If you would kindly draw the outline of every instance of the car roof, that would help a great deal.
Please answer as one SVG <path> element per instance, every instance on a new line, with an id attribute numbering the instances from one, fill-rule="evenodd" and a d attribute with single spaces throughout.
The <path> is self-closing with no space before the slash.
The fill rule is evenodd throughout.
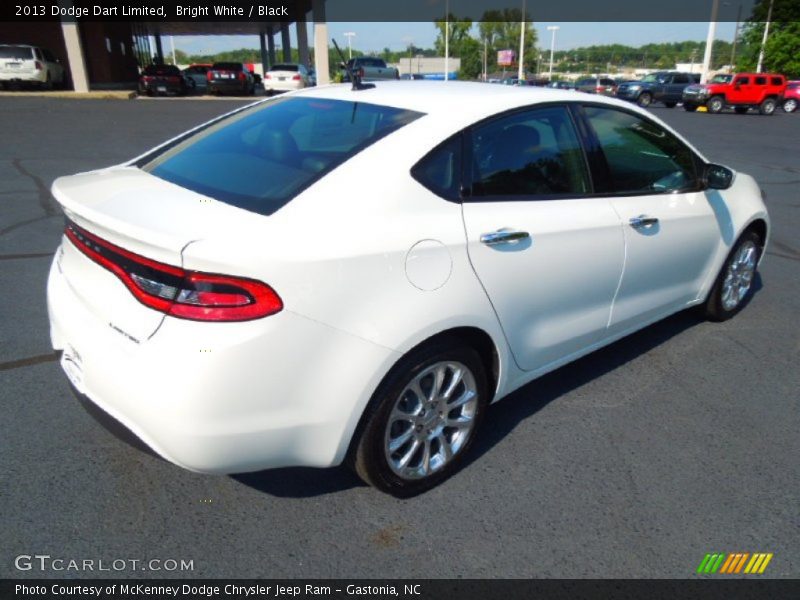
<path id="1" fill-rule="evenodd" d="M 628 107 L 629 103 L 603 96 L 589 97 L 576 91 L 532 86 L 500 86 L 477 82 L 441 81 L 377 81 L 374 88 L 353 92 L 350 83 L 315 87 L 296 93 L 305 96 L 385 105 L 435 115 L 463 114 L 468 119 L 476 119 L 506 110 L 538 103 L 577 100 L 605 103 Z"/>

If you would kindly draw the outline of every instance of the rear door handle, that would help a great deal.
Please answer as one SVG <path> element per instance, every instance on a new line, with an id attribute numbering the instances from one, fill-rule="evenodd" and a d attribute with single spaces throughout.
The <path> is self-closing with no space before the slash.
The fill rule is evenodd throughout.
<path id="1" fill-rule="evenodd" d="M 530 238 L 529 233 L 525 231 L 507 230 L 499 230 L 494 232 L 485 233 L 480 236 L 480 242 L 488 246 L 499 245 L 497 244 L 518 242 L 522 240 Z"/>
<path id="2" fill-rule="evenodd" d="M 655 217 L 651 217 L 643 214 L 629 219 L 629 223 L 632 227 L 637 228 L 644 228 L 649 227 L 655 225 L 659 223 L 659 219 Z"/>

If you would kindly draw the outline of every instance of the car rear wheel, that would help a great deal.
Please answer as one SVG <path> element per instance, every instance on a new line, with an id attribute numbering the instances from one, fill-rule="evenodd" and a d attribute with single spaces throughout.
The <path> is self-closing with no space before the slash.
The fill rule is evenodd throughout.
<path id="1" fill-rule="evenodd" d="M 777 105 L 775 99 L 771 98 L 767 98 L 760 104 L 759 108 L 759 112 L 763 115 L 770 115 L 774 114 L 775 109 Z"/>
<path id="2" fill-rule="evenodd" d="M 640 107 L 648 107 L 652 102 L 652 94 L 645 92 L 640 94 L 636 102 Z"/>
<path id="3" fill-rule="evenodd" d="M 716 114 L 720 113 L 724 107 L 724 102 L 721 96 L 714 96 L 707 101 L 706 105 L 708 112 Z"/>
<path id="4" fill-rule="evenodd" d="M 758 262 L 762 248 L 762 242 L 758 235 L 751 231 L 742 235 L 730 253 L 718 276 L 706 302 L 705 311 L 707 318 L 714 321 L 722 321 L 732 318 L 741 310 L 747 299 L 752 293 Z"/>
<path id="5" fill-rule="evenodd" d="M 697 106 L 692 104 L 684 104 L 684 110 L 688 112 L 694 112 L 697 110 Z"/>
<path id="6" fill-rule="evenodd" d="M 409 354 L 398 362 L 375 393 L 364 417 L 362 430 L 350 463 L 363 480 L 381 490 L 398 497 L 409 497 L 423 492 L 439 484 L 458 469 L 473 442 L 487 406 L 488 385 L 484 367 L 477 352 L 454 339 L 425 346 Z"/>
<path id="7" fill-rule="evenodd" d="M 788 113 L 794 112 L 798 108 L 798 103 L 797 99 L 791 98 L 784 101 L 783 106 L 783 110 Z"/>

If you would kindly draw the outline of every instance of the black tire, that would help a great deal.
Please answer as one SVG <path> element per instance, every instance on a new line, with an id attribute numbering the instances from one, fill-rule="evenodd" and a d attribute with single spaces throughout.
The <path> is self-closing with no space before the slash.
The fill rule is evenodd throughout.
<path id="1" fill-rule="evenodd" d="M 791 113 L 796 111 L 798 107 L 798 100 L 794 98 L 790 98 L 785 100 L 782 107 L 785 113 Z"/>
<path id="2" fill-rule="evenodd" d="M 690 112 L 694 112 L 697 110 L 697 106 L 692 104 L 687 104 L 685 102 L 683 106 L 685 111 Z"/>
<path id="3" fill-rule="evenodd" d="M 668 108 L 672 109 L 673 108 L 677 105 L 677 102 L 665 102 L 665 106 Z"/>
<path id="4" fill-rule="evenodd" d="M 725 321 L 736 315 L 745 305 L 754 292 L 753 285 L 757 271 L 757 265 L 763 249 L 763 242 L 755 232 L 747 231 L 739 238 L 727 258 L 710 292 L 705 304 L 705 317 L 713 321 Z M 745 246 L 754 248 L 754 265 L 748 287 L 738 300 L 734 306 L 726 305 L 724 299 L 726 295 L 725 290 L 726 279 L 730 276 L 731 266 Z"/>
<path id="5" fill-rule="evenodd" d="M 737 106 L 734 109 L 737 114 L 745 114 L 749 111 L 748 107 Z"/>
<path id="6" fill-rule="evenodd" d="M 777 104 L 776 100 L 773 98 L 767 98 L 759 105 L 759 110 L 760 114 L 769 116 L 774 114 Z"/>
<path id="7" fill-rule="evenodd" d="M 411 497 L 431 489 L 456 472 L 467 455 L 479 429 L 488 403 L 489 392 L 485 369 L 477 351 L 454 338 L 422 346 L 403 357 L 392 369 L 377 389 L 365 412 L 356 435 L 348 463 L 364 481 L 382 491 L 397 497 Z M 477 401 L 471 407 L 472 428 L 467 431 L 455 452 L 438 469 L 431 463 L 431 472 L 418 478 L 403 477 L 392 469 L 387 458 L 387 436 L 398 420 L 391 423 L 390 418 L 396 405 L 409 402 L 409 398 L 418 398 L 412 392 L 410 396 L 407 388 L 416 377 L 422 376 L 421 381 L 425 382 L 430 376 L 432 390 L 434 374 L 425 374 L 426 369 L 445 363 L 458 363 L 467 369 L 462 382 L 458 383 L 451 397 L 460 396 L 457 392 L 461 385 L 466 392 L 470 378 L 477 395 Z M 400 438 L 410 431 L 410 437 L 395 450 L 409 457 L 407 465 L 422 467 L 426 448 L 429 455 L 437 447 L 435 458 L 442 459 L 443 448 L 439 441 L 426 434 L 424 428 L 432 427 L 428 434 L 436 430 L 436 425 L 420 423 L 426 418 L 424 408 L 428 409 L 428 423 L 449 417 L 453 418 L 453 411 L 465 409 L 467 405 L 449 410 L 427 406 L 417 399 L 422 409 L 414 418 L 416 426 L 409 422 L 406 431 L 400 431 Z M 444 378 L 441 384 L 443 390 L 452 379 L 453 370 L 449 370 L 451 379 Z M 458 431 L 450 431 L 450 443 L 457 439 Z M 440 426 L 441 435 L 446 439 L 447 426 Z M 428 437 L 421 447 L 419 439 Z"/>
<path id="8" fill-rule="evenodd" d="M 720 96 L 713 96 L 705 103 L 709 113 L 716 114 L 721 113 L 725 106 L 724 99 Z"/>
<path id="9" fill-rule="evenodd" d="M 645 108 L 649 106 L 652 102 L 652 95 L 648 92 L 643 92 L 637 97 L 636 104 L 641 107 Z"/>

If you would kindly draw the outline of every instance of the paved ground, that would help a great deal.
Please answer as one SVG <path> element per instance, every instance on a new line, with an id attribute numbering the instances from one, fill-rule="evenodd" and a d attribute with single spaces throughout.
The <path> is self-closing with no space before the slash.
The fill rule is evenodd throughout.
<path id="1" fill-rule="evenodd" d="M 242 103 L 165 101 L 64 101 L 5 97 L 0 102 L 0 401 L 0 433 L 4 467 L 0 473 L 0 577 L 61 575 L 65 572 L 15 571 L 14 556 L 40 553 L 66 559 L 193 559 L 195 576 L 334 577 L 689 577 L 706 552 L 761 551 L 776 554 L 766 573 L 781 578 L 800 574 L 800 368 L 800 241 L 799 161 L 800 116 L 779 114 L 772 117 L 692 114 L 679 110 L 653 109 L 713 158 L 754 175 L 765 189 L 774 224 L 773 241 L 762 270 L 762 286 L 747 309 L 731 322 L 712 325 L 682 313 L 529 385 L 490 410 L 488 425 L 467 468 L 438 489 L 409 501 L 396 500 L 365 487 L 346 470 L 287 469 L 232 478 L 193 475 L 131 448 L 98 426 L 69 393 L 66 380 L 50 357 L 44 294 L 49 258 L 59 242 L 63 221 L 47 190 L 55 177 L 124 160 L 177 132 Z M 121 575 L 162 575 L 124 570 Z"/>

